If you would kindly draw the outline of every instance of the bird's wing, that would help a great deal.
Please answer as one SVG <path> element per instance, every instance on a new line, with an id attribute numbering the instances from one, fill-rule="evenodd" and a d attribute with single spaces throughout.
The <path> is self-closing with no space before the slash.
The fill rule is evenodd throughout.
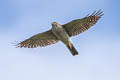
<path id="1" fill-rule="evenodd" d="M 100 19 L 103 14 L 103 11 L 99 10 L 97 13 L 96 11 L 94 12 L 90 15 L 89 14 L 85 17 L 81 19 L 77 19 L 70 22 L 66 24 L 62 25 L 65 30 L 66 30 L 69 35 L 70 36 L 74 36 L 79 34 L 85 31 L 95 24 L 96 24 L 96 22 Z"/>
<path id="2" fill-rule="evenodd" d="M 40 33 L 31 37 L 32 38 L 26 39 L 26 40 L 19 43 L 18 46 L 18 47 L 23 48 L 21 47 L 34 48 L 40 46 L 41 47 L 53 44 L 58 42 L 59 41 L 53 33 L 52 30 L 48 30 L 50 31 L 45 31 L 47 32 Z"/>

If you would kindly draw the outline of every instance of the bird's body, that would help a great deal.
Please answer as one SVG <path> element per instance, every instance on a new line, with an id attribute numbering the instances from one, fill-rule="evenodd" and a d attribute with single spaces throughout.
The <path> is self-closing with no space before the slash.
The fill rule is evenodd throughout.
<path id="1" fill-rule="evenodd" d="M 57 23 L 58 22 L 53 22 L 52 25 L 52 31 L 57 38 L 65 44 L 70 51 L 71 51 L 72 55 L 74 55 L 74 56 L 78 54 L 77 50 L 76 50 L 70 40 L 70 37 L 66 31 L 63 27 L 63 26 Z"/>
<path id="2" fill-rule="evenodd" d="M 68 34 L 65 30 L 62 25 L 58 24 L 57 22 L 53 22 L 52 25 L 52 31 L 58 39 L 62 41 L 62 42 L 66 44 L 66 42 L 67 44 L 70 38 Z"/>
<path id="3" fill-rule="evenodd" d="M 42 47 L 57 43 L 58 41 L 62 41 L 65 44 L 72 54 L 74 56 L 78 54 L 77 50 L 75 49 L 71 41 L 70 42 L 70 37 L 75 36 L 85 31 L 95 24 L 96 24 L 96 22 L 100 19 L 103 14 L 101 13 L 104 11 L 99 10 L 97 13 L 96 11 L 91 14 L 92 15 L 87 15 L 87 16 L 81 19 L 77 19 L 70 22 L 66 24 L 62 25 L 56 22 L 53 22 L 52 25 L 52 29 L 49 30 L 45 32 L 41 33 L 38 34 L 33 36 L 28 39 L 26 39 L 26 40 L 19 43 L 18 46 L 19 47 L 35 48 L 39 46 Z"/>

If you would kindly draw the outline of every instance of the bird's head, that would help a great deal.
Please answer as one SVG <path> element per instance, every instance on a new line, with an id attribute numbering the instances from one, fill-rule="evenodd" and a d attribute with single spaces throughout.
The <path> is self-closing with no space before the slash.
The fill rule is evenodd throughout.
<path id="1" fill-rule="evenodd" d="M 56 22 L 52 22 L 52 28 L 57 30 L 57 29 L 61 28 L 61 25 L 60 24 Z"/>
<path id="2" fill-rule="evenodd" d="M 52 22 L 52 26 L 57 26 L 58 23 L 56 22 Z"/>
<path id="3" fill-rule="evenodd" d="M 52 27 L 54 28 L 58 28 L 58 25 L 60 25 L 56 22 L 52 22 Z"/>

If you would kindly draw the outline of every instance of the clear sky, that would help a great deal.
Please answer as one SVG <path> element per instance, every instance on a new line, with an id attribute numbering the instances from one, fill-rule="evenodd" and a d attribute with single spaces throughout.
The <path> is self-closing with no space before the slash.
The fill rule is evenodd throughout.
<path id="1" fill-rule="evenodd" d="M 120 80 L 120 1 L 118 0 L 0 0 L 0 80 Z M 91 13 L 99 9 L 103 10 L 105 15 L 99 20 L 97 24 L 87 31 L 75 37 L 71 38 L 72 41 L 76 49 L 78 50 L 79 54 L 78 56 L 73 57 L 69 51 L 62 42 L 57 43 L 53 45 L 46 47 L 41 47 L 33 49 L 19 48 L 15 48 L 14 44 L 12 44 L 12 42 L 17 41 L 21 41 L 26 39 L 37 33 L 43 32 L 51 28 L 51 22 L 56 21 L 61 24 L 63 24 L 75 19 L 81 18 L 85 16 L 89 13 Z"/>

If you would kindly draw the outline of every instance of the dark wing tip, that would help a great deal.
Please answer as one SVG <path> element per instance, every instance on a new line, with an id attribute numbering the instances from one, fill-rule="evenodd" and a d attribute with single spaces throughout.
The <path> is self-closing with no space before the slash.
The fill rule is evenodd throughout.
<path id="1" fill-rule="evenodd" d="M 95 10 L 90 16 L 89 14 L 86 16 L 84 17 L 96 16 L 96 17 L 100 17 L 104 15 L 102 10 L 101 9 L 96 12 Z"/>
<path id="2" fill-rule="evenodd" d="M 15 46 L 15 48 L 21 47 L 20 46 L 18 41 L 15 41 L 10 43 L 14 46 Z"/>
<path id="3" fill-rule="evenodd" d="M 93 16 L 100 16 L 100 17 L 104 15 L 102 10 L 101 9 Z"/>
<path id="4" fill-rule="evenodd" d="M 23 48 L 24 47 L 25 49 L 26 46 L 24 41 L 23 41 L 21 42 L 20 42 L 16 44 L 16 48 Z"/>

